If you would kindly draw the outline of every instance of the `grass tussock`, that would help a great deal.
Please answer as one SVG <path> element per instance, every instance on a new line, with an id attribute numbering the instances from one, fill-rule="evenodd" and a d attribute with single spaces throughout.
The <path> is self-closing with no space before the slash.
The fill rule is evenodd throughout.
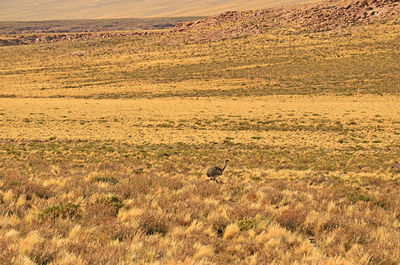
<path id="1" fill-rule="evenodd" d="M 320 161 L 323 170 L 279 169 L 269 163 L 253 164 L 250 158 L 261 151 L 258 146 L 221 143 L 221 156 L 228 157 L 230 152 L 235 152 L 235 157 L 221 178 L 222 184 L 207 181 L 204 172 L 215 145 L 198 146 L 185 144 L 169 145 L 139 146 L 120 143 L 65 141 L 2 142 L 2 158 L 9 162 L 7 167 L 0 168 L 2 227 L 1 242 L 5 246 L 0 259 L 6 263 L 19 262 L 42 264 L 61 264 L 73 261 L 82 264 L 103 262 L 117 264 L 126 262 L 145 263 L 198 262 L 208 264 L 229 264 L 233 262 L 272 263 L 277 261 L 306 263 L 311 260 L 317 262 L 346 263 L 364 259 L 367 264 L 396 264 L 399 254 L 397 244 L 399 237 L 399 199 L 396 187 L 400 185 L 399 175 L 389 173 L 391 168 L 370 168 L 367 173 L 356 168 L 345 173 L 326 166 L 329 161 Z M 55 150 L 41 153 L 41 164 L 30 164 L 41 150 Z M 190 165 L 190 169 L 178 173 L 179 165 Z M 289 161 L 290 153 L 280 153 L 281 160 Z M 17 162 L 14 156 L 15 151 L 26 158 Z M 168 150 L 173 156 L 160 156 L 160 150 Z M 78 157 L 87 161 L 82 166 L 76 167 Z M 175 172 L 164 164 L 175 164 Z M 55 165 L 58 156 L 67 158 Z M 193 162 L 191 156 L 197 153 L 197 163 Z M 299 158 L 291 163 L 306 163 Z M 137 170 L 147 163 L 153 166 Z M 115 155 L 98 151 L 107 149 Z M 135 161 L 145 151 L 146 157 Z M 46 154 L 51 155 L 52 160 L 46 160 Z M 376 246 L 385 251 L 376 252 Z M 111 184 L 108 179 L 117 179 Z M 64 149 L 69 151 L 65 157 Z"/>

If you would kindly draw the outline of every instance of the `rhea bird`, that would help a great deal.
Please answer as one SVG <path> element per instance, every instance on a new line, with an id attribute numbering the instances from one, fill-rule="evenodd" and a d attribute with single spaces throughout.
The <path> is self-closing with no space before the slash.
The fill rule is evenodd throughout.
<path id="1" fill-rule="evenodd" d="M 229 161 L 227 158 L 224 163 L 224 164 L 223 168 L 218 168 L 220 167 L 214 166 L 210 167 L 207 171 L 207 175 L 209 179 L 218 183 L 220 182 L 216 179 L 218 175 L 219 176 L 222 175 L 222 174 L 226 167 Z"/>

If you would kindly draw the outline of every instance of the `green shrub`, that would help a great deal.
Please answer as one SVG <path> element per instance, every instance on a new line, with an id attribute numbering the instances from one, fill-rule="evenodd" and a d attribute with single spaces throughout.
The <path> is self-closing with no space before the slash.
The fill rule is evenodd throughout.
<path id="1" fill-rule="evenodd" d="M 369 202 L 371 200 L 368 196 L 361 194 L 358 192 L 351 192 L 346 195 L 346 198 L 353 204 L 357 203 L 359 201 Z"/>
<path id="2" fill-rule="evenodd" d="M 49 207 L 41 211 L 40 216 L 43 219 L 52 218 L 54 219 L 60 217 L 64 218 L 71 217 L 75 217 L 80 215 L 80 206 L 72 203 L 64 203 L 66 204 L 61 204 L 54 206 Z"/>
<path id="3" fill-rule="evenodd" d="M 108 206 L 113 208 L 114 209 L 115 215 L 117 215 L 119 211 L 119 209 L 123 207 L 123 200 L 120 198 L 116 196 L 110 196 L 101 199 L 97 202 Z"/>
<path id="4" fill-rule="evenodd" d="M 256 227 L 257 223 L 257 221 L 255 219 L 251 218 L 244 218 L 246 219 L 239 220 L 238 223 L 237 223 L 240 230 L 241 231 L 247 231 Z"/>

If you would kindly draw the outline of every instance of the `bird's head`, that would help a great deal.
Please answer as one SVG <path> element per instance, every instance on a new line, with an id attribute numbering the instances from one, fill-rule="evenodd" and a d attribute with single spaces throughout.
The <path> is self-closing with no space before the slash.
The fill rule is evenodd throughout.
<path id="1" fill-rule="evenodd" d="M 226 163 L 230 161 L 229 159 L 226 159 L 225 162 Z"/>

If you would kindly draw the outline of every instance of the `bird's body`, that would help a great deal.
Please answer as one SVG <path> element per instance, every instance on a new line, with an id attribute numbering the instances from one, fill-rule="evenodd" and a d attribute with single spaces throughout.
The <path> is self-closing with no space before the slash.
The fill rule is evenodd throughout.
<path id="1" fill-rule="evenodd" d="M 223 168 L 218 168 L 220 167 L 214 166 L 210 167 L 207 171 L 207 176 L 208 176 L 210 180 L 216 181 L 218 184 L 217 176 L 223 175 L 222 174 L 226 167 L 228 161 L 230 160 L 225 160 L 225 162 Z"/>

